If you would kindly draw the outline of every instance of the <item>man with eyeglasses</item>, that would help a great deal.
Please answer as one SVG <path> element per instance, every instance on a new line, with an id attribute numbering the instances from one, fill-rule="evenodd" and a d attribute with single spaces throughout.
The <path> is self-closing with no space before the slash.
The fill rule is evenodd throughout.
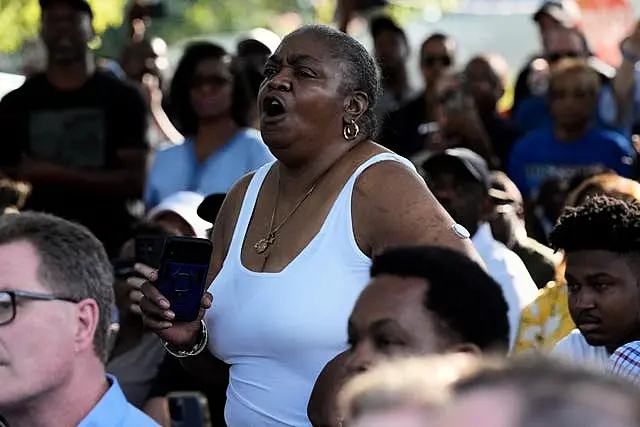
<path id="1" fill-rule="evenodd" d="M 103 246 L 86 228 L 47 214 L 29 213 L 0 216 L 0 412 L 10 426 L 90 426 L 94 427 L 109 426 L 138 427 L 158 425 L 127 402 L 115 378 L 106 375 L 104 366 L 108 351 L 108 333 L 114 301 L 112 268 Z"/>

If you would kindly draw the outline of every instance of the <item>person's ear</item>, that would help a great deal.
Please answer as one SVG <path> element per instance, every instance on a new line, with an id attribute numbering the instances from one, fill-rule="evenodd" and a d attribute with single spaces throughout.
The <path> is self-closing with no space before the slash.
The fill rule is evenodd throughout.
<path id="1" fill-rule="evenodd" d="M 367 110 L 369 107 L 370 102 L 369 98 L 367 94 L 361 91 L 354 91 L 345 98 L 344 105 L 344 122 L 347 123 L 354 121 L 358 121 Z"/>
<path id="2" fill-rule="evenodd" d="M 85 351 L 94 347 L 94 339 L 99 322 L 99 308 L 96 301 L 92 299 L 84 299 L 76 304 L 76 328 L 74 340 L 76 353 L 80 353 Z"/>
<path id="3" fill-rule="evenodd" d="M 482 351 L 477 345 L 470 343 L 460 343 L 451 346 L 446 349 L 446 353 L 464 353 L 480 357 L 483 355 Z"/>

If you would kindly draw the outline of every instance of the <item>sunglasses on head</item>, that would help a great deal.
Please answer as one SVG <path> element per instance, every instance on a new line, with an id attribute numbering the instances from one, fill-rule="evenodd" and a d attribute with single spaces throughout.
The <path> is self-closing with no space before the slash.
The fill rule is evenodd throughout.
<path id="1" fill-rule="evenodd" d="M 427 55 L 422 58 L 421 62 L 424 67 L 432 67 L 438 64 L 447 67 L 452 64 L 452 58 L 447 55 Z"/>
<path id="2" fill-rule="evenodd" d="M 221 87 L 232 82 L 230 79 L 224 76 L 216 75 L 195 75 L 191 82 L 192 88 L 199 88 L 206 85 L 209 85 L 213 87 Z"/>
<path id="3" fill-rule="evenodd" d="M 559 61 L 563 59 L 575 59 L 580 58 L 583 56 L 578 52 L 572 52 L 568 51 L 570 52 L 556 52 L 546 55 L 546 58 L 549 63 L 554 63 Z"/>

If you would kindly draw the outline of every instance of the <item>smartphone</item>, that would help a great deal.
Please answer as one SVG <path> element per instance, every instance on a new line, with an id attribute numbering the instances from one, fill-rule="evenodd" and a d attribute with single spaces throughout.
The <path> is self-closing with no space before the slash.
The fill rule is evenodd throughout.
<path id="1" fill-rule="evenodd" d="M 464 109 L 465 105 L 466 95 L 465 91 L 461 88 L 457 88 L 447 93 L 445 97 L 445 108 L 447 113 L 459 112 Z"/>
<path id="2" fill-rule="evenodd" d="M 155 269 L 159 269 L 165 241 L 166 237 L 150 236 L 140 236 L 135 239 L 135 262 L 147 265 Z"/>
<path id="3" fill-rule="evenodd" d="M 207 275 L 213 247 L 211 241 L 205 239 L 185 237 L 170 237 L 165 239 L 158 274 L 158 278 L 155 283 L 157 288 L 170 303 L 171 309 L 175 314 L 175 321 L 182 322 L 191 322 L 197 319 L 200 310 L 201 300 L 207 286 Z"/>
<path id="4" fill-rule="evenodd" d="M 211 427 L 209 411 L 207 399 L 202 393 L 196 392 L 173 392 L 167 395 L 171 423 L 171 427 Z"/>

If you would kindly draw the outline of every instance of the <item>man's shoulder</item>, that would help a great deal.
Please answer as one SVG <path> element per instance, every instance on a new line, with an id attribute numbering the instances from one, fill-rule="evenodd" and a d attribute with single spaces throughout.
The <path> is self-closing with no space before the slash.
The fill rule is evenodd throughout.
<path id="1" fill-rule="evenodd" d="M 37 74 L 25 80 L 21 86 L 8 93 L 2 98 L 1 103 L 4 105 L 10 105 L 13 107 L 23 104 L 31 104 L 37 99 L 38 95 L 42 95 L 42 91 L 48 87 L 45 75 L 43 74 Z"/>
<path id="2" fill-rule="evenodd" d="M 129 82 L 119 79 L 111 73 L 101 70 L 97 70 L 92 77 L 93 83 L 93 87 L 99 88 L 106 93 L 118 99 L 124 96 L 128 102 L 133 98 L 142 101 L 144 100 L 141 90 Z"/>
<path id="3" fill-rule="evenodd" d="M 147 415 L 129 403 L 127 403 L 128 407 L 127 413 L 123 423 L 121 427 L 160 427 L 160 424 L 159 424 Z"/>

